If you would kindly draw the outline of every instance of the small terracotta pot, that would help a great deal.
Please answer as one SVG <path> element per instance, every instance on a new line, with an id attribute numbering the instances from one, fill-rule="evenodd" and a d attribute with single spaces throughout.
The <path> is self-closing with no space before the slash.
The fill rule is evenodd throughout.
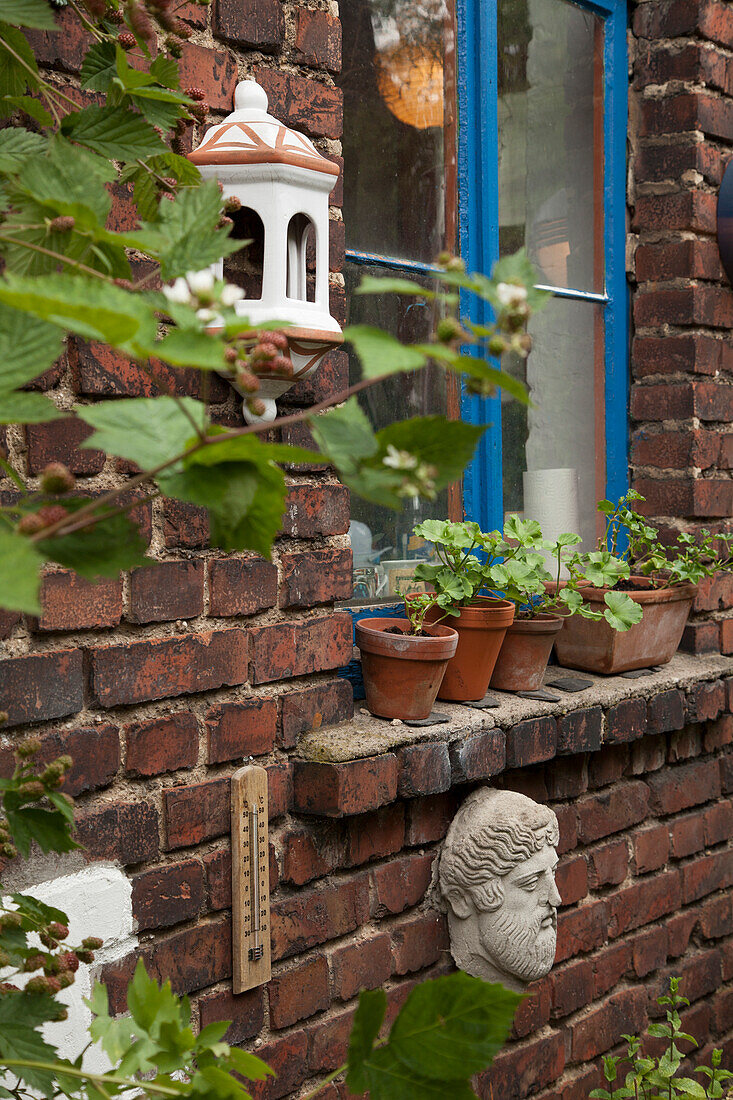
<path id="1" fill-rule="evenodd" d="M 516 619 L 507 631 L 490 682 L 492 688 L 508 691 L 534 691 L 541 687 L 544 674 L 556 636 L 563 627 L 563 617 L 540 613 L 530 619 Z"/>
<path id="2" fill-rule="evenodd" d="M 555 647 L 559 664 L 566 667 L 610 675 L 669 662 L 678 648 L 697 589 L 697 585 L 685 584 L 654 590 L 645 577 L 631 577 L 635 590 L 622 590 L 643 607 L 643 619 L 625 632 L 614 631 L 604 619 L 596 622 L 575 615 L 565 619 L 563 628 L 556 638 Z M 604 595 L 608 589 L 588 588 L 583 591 L 584 600 L 597 612 L 605 610 Z"/>
<path id="3" fill-rule="evenodd" d="M 438 692 L 438 699 L 460 702 L 478 700 L 485 696 L 507 629 L 514 620 L 515 606 L 512 602 L 488 597 L 480 597 L 461 609 L 458 617 L 450 616 L 442 620 L 458 631 L 458 643 L 455 655 L 449 663 L 442 683 Z M 430 608 L 425 619 L 430 622 L 440 619 L 444 612 L 439 608 Z"/>
<path id="4" fill-rule="evenodd" d="M 391 627 L 410 628 L 409 620 L 405 618 L 383 618 L 362 619 L 355 624 L 357 645 L 361 653 L 367 708 L 379 717 L 418 720 L 429 717 L 448 662 L 455 652 L 458 642 L 457 631 L 444 625 L 428 625 L 424 627 L 431 637 L 386 633 Z"/>

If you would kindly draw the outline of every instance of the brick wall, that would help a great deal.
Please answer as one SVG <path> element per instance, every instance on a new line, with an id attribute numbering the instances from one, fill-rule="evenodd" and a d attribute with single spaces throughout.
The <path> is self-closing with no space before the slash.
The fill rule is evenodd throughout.
<path id="1" fill-rule="evenodd" d="M 671 530 L 730 529 L 733 500 L 731 469 L 733 454 L 733 349 L 729 340 L 733 321 L 733 293 L 722 270 L 715 237 L 717 192 L 733 141 L 733 6 L 718 0 L 643 0 L 630 6 L 633 74 L 630 101 L 630 144 L 631 270 L 635 332 L 632 352 L 631 457 L 634 486 L 647 497 L 646 512 Z M 702 585 L 684 643 L 692 652 L 733 651 L 733 584 L 728 577 Z"/>

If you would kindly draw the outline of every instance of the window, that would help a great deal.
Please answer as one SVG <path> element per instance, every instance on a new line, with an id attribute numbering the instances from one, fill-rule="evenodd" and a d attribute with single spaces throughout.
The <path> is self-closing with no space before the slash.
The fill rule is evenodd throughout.
<path id="1" fill-rule="evenodd" d="M 428 277 L 433 259 L 442 248 L 459 249 L 470 269 L 489 271 L 497 258 L 524 245 L 554 298 L 531 322 L 535 347 L 526 363 L 503 362 L 504 369 L 522 373 L 537 404 L 529 410 L 503 398 L 462 397 L 439 372 L 401 376 L 364 394 L 364 405 L 377 428 L 391 419 L 437 411 L 491 425 L 461 486 L 432 504 L 423 502 L 399 515 L 353 501 L 355 567 L 381 561 L 386 568 L 357 575 L 356 599 L 394 595 L 393 571 L 403 585 L 410 561 L 424 552 L 409 536 L 415 522 L 428 515 L 468 516 L 489 529 L 500 526 L 507 511 L 521 511 L 542 483 L 541 471 L 571 468 L 578 472 L 580 529 L 587 543 L 595 540 L 594 502 L 599 494 L 620 495 L 626 484 L 627 307 L 625 273 L 626 20 L 623 0 L 581 5 L 562 0 L 455 0 L 455 10 L 442 0 L 353 0 L 342 6 L 345 176 L 346 276 L 350 322 L 376 322 L 407 339 L 424 337 L 436 323 L 429 304 L 413 299 L 359 297 L 353 294 L 363 272 Z"/>

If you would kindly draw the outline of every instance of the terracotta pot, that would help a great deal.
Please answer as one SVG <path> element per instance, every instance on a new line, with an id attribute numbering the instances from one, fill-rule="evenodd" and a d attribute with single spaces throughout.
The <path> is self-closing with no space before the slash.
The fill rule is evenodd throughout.
<path id="1" fill-rule="evenodd" d="M 515 606 L 509 601 L 481 597 L 461 609 L 458 617 L 450 616 L 442 620 L 458 631 L 458 643 L 455 655 L 448 664 L 443 682 L 438 692 L 438 698 L 456 702 L 479 700 L 486 694 L 496 661 L 507 630 L 514 618 Z M 431 608 L 425 618 L 431 622 L 441 618 L 443 612 L 438 608 Z"/>
<path id="2" fill-rule="evenodd" d="M 507 630 L 490 682 L 492 688 L 508 691 L 534 691 L 541 687 L 544 674 L 556 636 L 563 626 L 563 617 L 540 613 L 530 619 L 516 619 Z"/>
<path id="3" fill-rule="evenodd" d="M 406 618 L 383 618 L 367 618 L 355 623 L 356 643 L 361 653 L 367 707 L 374 714 L 382 717 L 415 720 L 427 718 L 431 711 L 448 662 L 455 652 L 458 642 L 457 631 L 444 625 L 429 625 L 424 628 L 431 637 L 423 637 L 385 632 L 395 626 L 408 630 L 410 625 Z"/>
<path id="4" fill-rule="evenodd" d="M 668 663 L 677 650 L 697 589 L 696 585 L 684 584 L 661 589 L 652 589 L 645 577 L 631 577 L 636 589 L 624 592 L 643 607 L 643 619 L 625 632 L 614 631 L 604 619 L 598 622 L 587 620 L 578 615 L 565 619 L 563 628 L 556 638 L 555 647 L 559 664 L 566 667 L 605 674 L 612 674 Z M 587 588 L 582 594 L 593 609 L 601 612 L 605 609 L 604 596 L 607 589 Z"/>

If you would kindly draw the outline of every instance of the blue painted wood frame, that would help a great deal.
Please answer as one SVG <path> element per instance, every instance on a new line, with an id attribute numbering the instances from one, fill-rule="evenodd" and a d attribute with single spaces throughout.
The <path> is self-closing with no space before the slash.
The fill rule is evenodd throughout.
<path id="1" fill-rule="evenodd" d="M 579 5 L 604 18 L 604 187 L 606 295 L 583 296 L 604 303 L 605 337 L 605 431 L 606 493 L 612 499 L 618 499 L 628 488 L 629 295 L 625 272 L 625 209 L 628 71 L 626 35 L 627 17 L 626 0 L 597 0 Z M 469 269 L 489 272 L 499 255 L 497 134 L 498 130 L 497 15 L 496 0 L 456 0 L 459 69 L 458 74 L 459 125 L 459 201 L 461 252 Z M 500 397 L 485 399 L 463 394 L 462 415 L 469 422 L 490 424 L 464 477 L 464 508 L 467 516 L 488 530 L 503 526 L 503 495 Z M 466 303 L 466 310 L 476 322 L 486 319 L 481 304 Z"/>

